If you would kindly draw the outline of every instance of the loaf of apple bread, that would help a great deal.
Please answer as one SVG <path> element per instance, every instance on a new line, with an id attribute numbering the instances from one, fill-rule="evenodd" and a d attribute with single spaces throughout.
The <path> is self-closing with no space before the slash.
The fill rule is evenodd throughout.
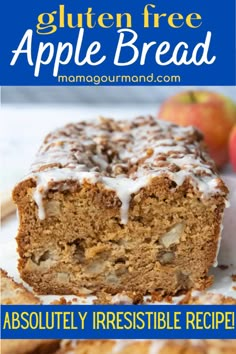
<path id="1" fill-rule="evenodd" d="M 209 268 L 215 264 L 220 241 L 222 218 L 227 199 L 227 188 L 217 174 L 214 164 L 206 152 L 202 135 L 193 127 L 181 127 L 146 116 L 137 118 L 131 121 L 118 121 L 102 118 L 98 121 L 70 124 L 49 134 L 46 138 L 38 153 L 29 175 L 16 186 L 13 192 L 13 198 L 18 207 L 20 223 L 17 237 L 19 256 L 19 270 L 23 279 L 32 286 L 38 294 L 86 294 L 135 292 L 143 295 L 158 291 L 168 294 L 174 294 L 191 288 L 202 289 L 210 285 Z"/>

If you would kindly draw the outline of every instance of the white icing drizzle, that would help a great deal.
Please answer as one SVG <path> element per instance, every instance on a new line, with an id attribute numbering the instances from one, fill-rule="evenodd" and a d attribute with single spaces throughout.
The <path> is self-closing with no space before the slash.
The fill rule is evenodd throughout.
<path id="1" fill-rule="evenodd" d="M 138 192 L 141 188 L 145 187 L 148 183 L 149 177 L 145 176 L 136 180 L 132 180 L 124 177 L 111 178 L 105 177 L 102 178 L 102 181 L 106 187 L 112 190 L 116 191 L 116 193 L 122 204 L 121 205 L 121 223 L 123 224 L 127 224 L 128 220 L 128 214 L 130 201 L 132 194 L 134 194 Z"/>
<path id="2" fill-rule="evenodd" d="M 223 227 L 223 223 L 221 223 L 220 230 L 220 234 L 218 240 L 217 248 L 216 253 L 215 260 L 213 264 L 213 267 L 217 267 L 218 265 L 218 258 L 221 244 L 222 238 Z M 223 220 L 223 215 L 222 218 Z"/>
<path id="3" fill-rule="evenodd" d="M 98 181 L 98 177 L 96 172 L 84 172 L 80 165 L 76 170 L 72 170 L 69 168 L 65 168 L 61 169 L 55 168 L 37 173 L 33 174 L 37 181 L 37 185 L 34 192 L 33 197 L 38 207 L 38 215 L 40 220 L 44 220 L 46 216 L 43 201 L 44 196 L 48 189 L 49 183 L 56 182 L 61 182 L 65 181 L 63 189 L 64 190 L 68 189 L 66 182 L 68 180 L 78 181 L 81 184 L 86 180 L 93 184 Z"/>
<path id="4" fill-rule="evenodd" d="M 119 354 L 130 345 L 131 345 L 138 342 L 149 342 L 149 349 L 148 354 L 159 354 L 161 349 L 163 348 L 166 342 L 166 340 L 143 340 L 145 339 L 129 340 L 124 339 L 122 340 L 116 340 L 112 348 L 112 350 L 111 354 Z M 69 350 L 68 354 L 74 354 L 78 344 L 81 340 L 63 340 L 61 343 L 60 347 L 65 350 L 69 345 Z"/>
<path id="5" fill-rule="evenodd" d="M 112 349 L 112 353 L 110 354 L 118 354 L 122 351 L 128 346 L 131 344 L 132 344 L 132 340 L 117 340 L 115 343 L 115 344 Z"/>
<path id="6" fill-rule="evenodd" d="M 149 350 L 149 354 L 158 354 L 160 351 L 164 346 L 166 342 L 165 340 L 153 340 L 150 345 Z"/>
<path id="7" fill-rule="evenodd" d="M 110 354 L 117 354 L 121 353 L 124 349 L 128 347 L 128 346 L 138 342 L 145 342 L 148 340 L 117 340 L 114 346 L 113 345 L 112 353 Z M 151 340 L 149 345 L 149 349 L 148 354 L 159 354 L 161 349 L 163 348 L 166 342 L 166 340 Z"/>
<path id="8" fill-rule="evenodd" d="M 60 347 L 64 352 L 65 350 L 67 354 L 74 354 L 77 347 L 78 342 L 79 342 L 78 340 L 74 340 L 66 339 L 67 340 L 62 340 L 60 343 Z M 67 350 L 69 347 L 69 351 Z"/>
<path id="9" fill-rule="evenodd" d="M 192 346 L 199 346 L 203 345 L 203 349 L 204 347 L 204 340 L 200 339 L 189 339 L 188 341 L 190 342 Z"/>
<path id="10" fill-rule="evenodd" d="M 34 200 L 38 207 L 38 216 L 40 220 L 44 220 L 46 217 L 45 211 L 43 203 L 43 198 L 44 194 L 42 192 L 44 188 L 43 184 L 40 189 L 40 185 L 38 185 L 34 192 L 33 196 Z"/>
<path id="11" fill-rule="evenodd" d="M 148 185 L 153 178 L 159 176 L 166 176 L 180 187 L 187 178 L 194 188 L 202 193 L 202 198 L 206 199 L 213 195 L 224 193 L 219 186 L 219 177 L 212 168 L 209 158 L 200 148 L 201 138 L 193 127 L 179 127 L 163 121 L 158 121 L 151 117 L 141 117 L 136 119 L 131 123 L 123 121 L 119 122 L 104 119 L 100 122 L 71 124 L 48 135 L 38 154 L 35 162 L 32 166 L 32 173 L 26 178 L 32 178 L 37 181 L 33 197 L 38 207 L 38 215 L 41 220 L 46 218 L 43 201 L 49 189 L 58 190 L 65 190 L 70 188 L 69 181 L 75 181 L 82 185 L 87 180 L 90 184 L 102 183 L 106 189 L 114 190 L 121 203 L 121 223 L 126 224 L 128 220 L 129 207 L 132 196 Z"/>
<path id="12" fill-rule="evenodd" d="M 121 293 L 117 294 L 112 297 L 111 304 L 133 304 L 133 299 L 128 296 L 124 294 L 119 294 Z"/>

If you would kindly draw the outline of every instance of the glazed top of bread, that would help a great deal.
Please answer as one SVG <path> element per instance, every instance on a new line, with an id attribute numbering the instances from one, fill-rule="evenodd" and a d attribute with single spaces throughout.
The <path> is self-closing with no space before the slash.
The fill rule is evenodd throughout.
<path id="1" fill-rule="evenodd" d="M 132 179 L 158 171 L 164 173 L 169 172 L 176 173 L 182 170 L 197 177 L 208 176 L 215 176 L 215 170 L 213 162 L 205 152 L 202 145 L 203 137 L 199 131 L 192 127 L 181 127 L 158 120 L 149 116 L 137 118 L 131 122 L 100 118 L 99 122 L 81 122 L 67 125 L 61 129 L 56 130 L 48 135 L 45 140 L 39 151 L 35 162 L 32 167 L 32 172 L 39 172 L 54 168 L 62 169 L 67 168 L 81 172 L 93 172 L 97 175 L 110 177 L 125 176 Z"/>
<path id="2" fill-rule="evenodd" d="M 86 181 L 90 183 L 101 183 L 107 188 L 114 190 L 125 206 L 124 198 L 129 199 L 132 193 L 136 193 L 154 178 L 160 176 L 170 179 L 177 186 L 182 185 L 186 180 L 206 198 L 215 194 L 227 195 L 227 189 L 217 174 L 214 163 L 206 152 L 204 146 L 203 137 L 199 131 L 192 127 L 181 127 L 154 118 L 150 116 L 136 118 L 131 121 L 119 121 L 102 118 L 98 121 L 73 123 L 68 125 L 49 134 L 42 145 L 32 166 L 29 177 L 34 179 L 37 184 L 35 199 L 39 199 L 39 195 L 43 193 L 50 188 L 54 190 L 58 188 L 69 188 L 67 181 L 75 180 L 80 184 Z"/>

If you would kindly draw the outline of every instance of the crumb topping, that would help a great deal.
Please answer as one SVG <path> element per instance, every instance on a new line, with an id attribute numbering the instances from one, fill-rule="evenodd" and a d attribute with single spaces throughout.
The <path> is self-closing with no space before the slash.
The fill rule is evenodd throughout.
<path id="1" fill-rule="evenodd" d="M 120 121 L 102 118 L 98 121 L 73 123 L 51 133 L 47 136 L 37 155 L 36 159 L 31 169 L 30 177 L 36 179 L 37 185 L 34 195 L 34 200 L 38 206 L 40 219 L 45 219 L 45 212 L 43 206 L 43 198 L 48 189 L 54 189 L 66 190 L 70 188 L 68 181 L 75 181 L 81 184 L 87 181 L 94 184 L 100 182 L 107 188 L 115 191 L 121 202 L 121 222 L 125 225 L 128 221 L 128 213 L 131 196 L 147 185 L 154 177 L 163 176 L 174 182 L 177 186 L 181 186 L 186 180 L 202 194 L 203 198 L 218 194 L 227 195 L 227 190 L 216 172 L 214 163 L 210 158 L 203 147 L 203 138 L 199 131 L 192 127 L 182 127 L 156 119 L 150 116 L 136 118 L 131 121 Z"/>
<path id="2" fill-rule="evenodd" d="M 66 168 L 83 172 L 95 172 L 102 176 L 110 177 L 125 176 L 132 179 L 154 172 L 158 169 L 164 172 L 179 172 L 180 170 L 191 171 L 196 177 L 211 176 L 215 173 L 214 165 L 207 154 L 200 147 L 203 139 L 201 134 L 197 130 L 192 127 L 181 127 L 155 119 L 150 116 L 137 118 L 131 122 L 121 121 L 117 121 L 110 119 L 100 118 L 100 122 L 81 122 L 68 125 L 61 129 L 55 131 L 47 136 L 44 143 L 38 153 L 37 158 L 32 167 L 32 172 L 39 172 L 55 168 L 61 169 Z"/>

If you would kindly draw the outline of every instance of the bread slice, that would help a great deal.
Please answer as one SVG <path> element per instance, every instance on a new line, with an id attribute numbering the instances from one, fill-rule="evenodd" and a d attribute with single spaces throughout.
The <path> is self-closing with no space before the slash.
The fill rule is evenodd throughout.
<path id="1" fill-rule="evenodd" d="M 59 340 L 1 340 L 1 353 L 4 354 L 50 354 L 55 352 L 59 346 Z M 10 278 L 4 270 L 0 269 L 1 281 L 1 304 L 13 305 L 20 304 L 40 304 L 40 300 L 36 297 L 21 284 L 16 283 L 12 278 Z"/>

